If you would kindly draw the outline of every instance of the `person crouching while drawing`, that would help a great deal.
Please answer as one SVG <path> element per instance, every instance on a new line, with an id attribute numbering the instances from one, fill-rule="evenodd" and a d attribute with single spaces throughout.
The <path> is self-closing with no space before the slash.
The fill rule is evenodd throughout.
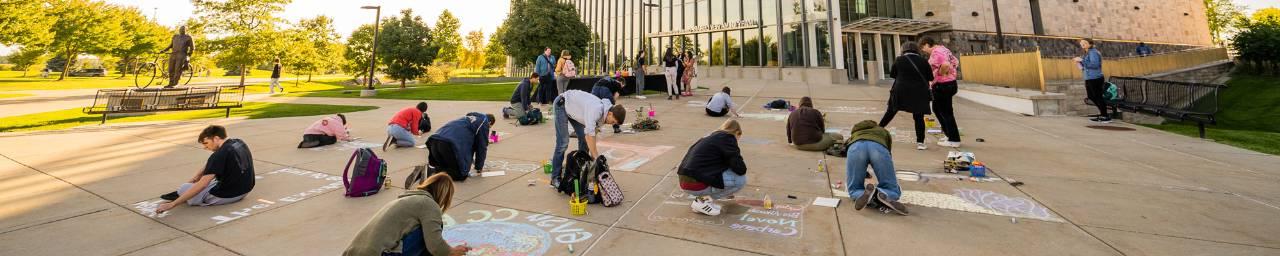
<path id="1" fill-rule="evenodd" d="M 465 245 L 450 246 L 443 237 L 444 226 L 443 215 L 452 205 L 451 201 L 454 193 L 454 185 L 447 173 L 437 173 L 426 178 L 418 185 L 382 207 L 357 234 L 343 253 L 344 256 L 419 255 L 464 255 L 471 249 Z"/>
<path id="2" fill-rule="evenodd" d="M 692 145 L 678 167 L 679 185 L 684 192 L 696 197 L 690 207 L 696 212 L 713 216 L 721 214 L 721 206 L 713 202 L 716 199 L 731 199 L 733 194 L 745 187 L 747 180 L 745 176 L 747 168 L 738 145 L 738 140 L 742 135 L 742 130 L 739 123 L 735 120 L 727 120 L 718 129 Z"/>
<path id="3" fill-rule="evenodd" d="M 860 210 L 869 205 L 875 205 L 883 212 L 891 211 L 901 215 L 908 215 L 905 205 L 898 202 L 901 194 L 901 189 L 898 185 L 891 152 L 892 138 L 889 132 L 872 120 L 864 120 L 853 127 L 852 132 L 851 143 L 848 147 L 846 163 L 846 182 L 849 186 L 849 196 L 854 199 L 854 210 Z M 869 164 L 873 168 L 877 179 L 876 187 L 868 191 L 865 187 L 865 180 L 868 176 L 867 168 Z"/>

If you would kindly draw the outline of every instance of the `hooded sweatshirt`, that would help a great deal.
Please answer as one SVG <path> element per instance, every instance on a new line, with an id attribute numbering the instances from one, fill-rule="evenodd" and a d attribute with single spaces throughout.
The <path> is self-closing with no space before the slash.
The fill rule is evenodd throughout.
<path id="1" fill-rule="evenodd" d="M 443 229 L 442 212 L 441 208 L 428 192 L 420 190 L 409 190 L 398 198 L 383 206 L 357 234 L 343 254 L 347 256 L 382 255 L 383 252 L 401 252 L 402 246 L 401 242 L 404 236 L 418 227 L 422 228 L 424 241 L 419 241 L 426 245 L 426 250 L 432 255 L 449 255 L 451 247 L 442 236 Z"/>
<path id="2" fill-rule="evenodd" d="M 488 117 L 483 113 L 472 112 L 461 118 L 448 122 L 429 138 L 433 138 L 446 141 L 452 144 L 460 168 L 464 171 L 470 170 L 473 163 L 472 160 L 474 154 L 475 165 L 475 169 L 482 169 L 487 154 L 488 138 L 490 127 Z"/>
<path id="3" fill-rule="evenodd" d="M 681 187 L 690 190 L 698 191 L 697 187 L 699 183 L 704 185 L 724 189 L 723 172 L 729 170 L 739 175 L 745 175 L 747 169 L 735 136 L 725 131 L 717 131 L 701 139 L 691 146 L 678 168 L 680 179 Z"/>
<path id="4" fill-rule="evenodd" d="M 857 141 L 864 140 L 875 142 L 885 146 L 885 148 L 891 151 L 891 146 L 892 142 L 890 133 L 885 129 L 879 126 L 875 121 L 869 120 L 865 120 L 856 124 L 852 129 L 850 144 Z"/>

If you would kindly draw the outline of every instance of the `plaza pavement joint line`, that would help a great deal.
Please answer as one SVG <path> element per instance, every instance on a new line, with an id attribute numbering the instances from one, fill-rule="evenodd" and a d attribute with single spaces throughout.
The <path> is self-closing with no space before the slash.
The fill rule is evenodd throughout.
<path id="1" fill-rule="evenodd" d="M 1244 246 L 1253 247 L 1273 249 L 1280 249 L 1280 247 L 1276 247 L 1263 245 L 1258 245 L 1248 244 L 1233 242 L 1213 240 L 1198 238 L 1170 235 L 1146 232 L 1129 230 L 1107 227 L 1084 224 L 1083 226 L 1087 227 L 1111 230 L 1116 231 L 1140 234 L 1155 236 L 1175 238 L 1185 239 L 1206 242 Z"/>
<path id="2" fill-rule="evenodd" d="M 606 236 L 610 231 L 614 229 L 621 220 L 627 216 L 650 194 L 659 186 L 664 185 L 665 180 L 671 176 L 671 174 L 676 172 L 676 167 L 671 170 L 660 180 L 656 183 L 644 194 L 637 200 L 621 215 L 611 224 L 608 227 L 600 236 L 589 245 L 587 249 L 583 251 L 583 255 L 589 253 L 600 240 L 602 238 Z"/>

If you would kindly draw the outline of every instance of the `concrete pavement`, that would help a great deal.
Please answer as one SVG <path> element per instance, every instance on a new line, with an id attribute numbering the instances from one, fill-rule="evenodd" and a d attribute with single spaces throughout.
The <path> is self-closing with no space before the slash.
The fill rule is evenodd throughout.
<path id="1" fill-rule="evenodd" d="M 832 185 L 846 178 L 844 159 L 791 149 L 786 142 L 783 113 L 758 107 L 768 100 L 810 95 L 828 117 L 828 127 L 848 129 L 854 122 L 881 117 L 888 89 L 879 87 L 704 79 L 699 82 L 712 89 L 732 83 L 746 133 L 740 142 L 747 160 L 749 184 L 719 217 L 704 216 L 689 211 L 689 198 L 677 189 L 674 168 L 690 145 L 725 120 L 705 116 L 697 103 L 707 101 L 706 92 L 677 101 L 623 99 L 628 109 L 654 106 L 663 130 L 633 134 L 605 134 L 599 143 L 610 159 L 627 201 L 616 207 L 590 206 L 586 216 L 569 215 L 566 196 L 549 190 L 538 163 L 551 155 L 553 133 L 551 125 L 515 126 L 508 119 L 496 125 L 504 140 L 489 147 L 488 170 L 506 172 L 504 176 L 473 178 L 459 184 L 454 207 L 448 212 L 446 238 L 476 246 L 478 254 L 586 255 L 1110 255 L 1280 255 L 1280 185 L 1280 158 L 1128 124 L 1110 124 L 1133 131 L 1111 131 L 1088 128 L 1089 121 L 1076 117 L 1024 117 L 963 100 L 956 103 L 966 151 L 973 151 L 1001 180 L 986 182 L 961 181 L 942 172 L 941 161 L 948 151 L 931 144 L 929 150 L 914 150 L 910 118 L 901 115 L 893 121 L 895 163 L 912 215 L 898 216 L 869 210 L 853 211 L 851 201 Z M 392 187 L 372 197 L 343 198 L 339 178 L 352 149 L 382 143 L 386 118 L 414 101 L 291 97 L 274 97 L 258 101 L 380 106 L 375 110 L 346 114 L 359 141 L 316 149 L 295 149 L 300 131 L 317 117 L 299 117 L 255 120 L 225 119 L 80 128 L 68 131 L 0 134 L 0 251 L 0 255 L 172 255 L 337 255 L 377 209 L 404 191 L 398 187 L 413 165 L 425 163 L 425 149 L 397 149 L 377 153 L 388 160 Z M 243 138 L 253 151 L 259 180 L 254 191 L 241 202 L 218 207 L 182 207 L 161 218 L 143 212 L 202 166 L 208 152 L 199 149 L 194 136 L 209 123 L 227 126 L 232 137 Z M 505 103 L 432 101 L 429 114 L 440 124 L 470 111 L 497 112 Z M 819 196 L 841 199 L 836 209 L 811 204 Z M 828 172 L 815 171 L 819 159 L 829 164 Z M 761 199 L 768 196 L 774 208 L 763 209 Z M 1012 187 L 1006 180 L 1017 180 L 1026 185 Z"/>

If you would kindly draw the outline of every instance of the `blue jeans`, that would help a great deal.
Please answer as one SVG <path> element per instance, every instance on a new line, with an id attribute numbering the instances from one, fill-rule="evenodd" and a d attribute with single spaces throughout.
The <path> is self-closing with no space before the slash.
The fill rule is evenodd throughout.
<path id="1" fill-rule="evenodd" d="M 401 243 L 401 253 L 386 252 L 382 253 L 382 256 L 414 256 L 423 255 L 426 251 L 423 232 L 420 226 L 403 237 Z"/>
<path id="2" fill-rule="evenodd" d="M 387 131 L 388 135 L 395 139 L 395 144 L 401 147 L 412 147 L 416 145 L 415 138 L 411 132 L 398 125 L 394 124 L 388 124 Z"/>
<path id="3" fill-rule="evenodd" d="M 564 98 L 558 96 L 553 102 L 553 106 L 555 114 L 554 123 L 556 134 L 556 139 L 554 151 L 551 157 L 552 173 L 551 177 L 556 178 L 560 176 L 563 165 L 564 157 L 569 143 L 568 130 L 569 126 L 571 125 L 577 137 L 579 149 L 585 151 L 589 150 L 584 134 L 586 127 L 581 123 L 571 120 L 566 113 L 563 104 Z"/>
<path id="4" fill-rule="evenodd" d="M 898 184 L 891 154 L 887 148 L 880 144 L 872 141 L 860 140 L 852 144 L 847 151 L 847 158 L 846 183 L 849 187 L 849 194 L 851 198 L 859 198 L 865 191 L 864 181 L 868 175 L 867 166 L 871 165 L 875 172 L 877 179 L 877 188 L 881 195 L 890 201 L 897 201 L 901 194 L 901 189 Z"/>
<path id="5" fill-rule="evenodd" d="M 685 191 L 687 194 L 695 196 L 709 196 L 715 199 L 721 199 L 730 196 L 744 188 L 747 182 L 747 178 L 743 175 L 739 175 L 731 170 L 727 170 L 722 173 L 722 177 L 724 185 L 723 189 L 708 187 L 700 191 Z"/>

